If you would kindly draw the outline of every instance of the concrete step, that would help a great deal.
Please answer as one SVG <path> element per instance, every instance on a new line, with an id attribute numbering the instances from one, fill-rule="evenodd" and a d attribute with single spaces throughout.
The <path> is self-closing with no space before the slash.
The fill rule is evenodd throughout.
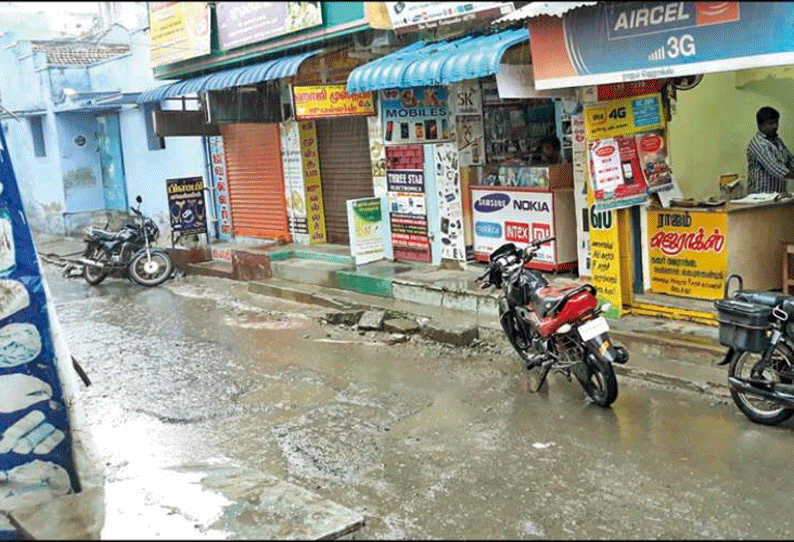
<path id="1" fill-rule="evenodd" d="M 298 283 L 309 284 L 332 287 L 337 287 L 336 272 L 350 267 L 346 264 L 312 259 L 290 258 L 276 261 L 271 260 L 270 264 L 273 277 Z"/>
<path id="2" fill-rule="evenodd" d="M 231 263 L 223 260 L 214 260 L 212 261 L 197 263 L 192 263 L 187 265 L 187 273 L 191 274 L 232 279 L 234 278 L 233 268 Z"/>

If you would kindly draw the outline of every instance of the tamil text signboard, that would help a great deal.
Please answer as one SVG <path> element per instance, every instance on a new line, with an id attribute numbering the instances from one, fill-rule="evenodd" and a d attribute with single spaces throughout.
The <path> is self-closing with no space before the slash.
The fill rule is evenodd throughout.
<path id="1" fill-rule="evenodd" d="M 369 116 L 375 114 L 374 100 L 372 92 L 365 92 L 353 94 L 348 93 L 345 85 L 330 85 L 326 86 L 299 86 L 293 87 L 293 92 L 296 120 L 320 118 L 356 116 Z"/>
<path id="2" fill-rule="evenodd" d="M 206 211 L 204 193 L 204 183 L 202 177 L 191 177 L 189 178 L 175 178 L 166 180 L 172 237 L 176 234 L 201 233 L 207 233 Z"/>
<path id="3" fill-rule="evenodd" d="M 221 49 L 227 50 L 317 26 L 322 24 L 321 1 L 261 2 L 224 2 L 216 2 L 219 39 Z"/>
<path id="4" fill-rule="evenodd" d="M 149 2 L 150 34 L 150 61 L 152 68 L 200 56 L 210 54 L 210 23 L 209 8 L 207 2 Z"/>

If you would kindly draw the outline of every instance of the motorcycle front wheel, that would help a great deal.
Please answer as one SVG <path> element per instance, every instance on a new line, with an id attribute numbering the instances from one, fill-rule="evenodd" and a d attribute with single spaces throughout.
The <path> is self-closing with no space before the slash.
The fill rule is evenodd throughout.
<path id="1" fill-rule="evenodd" d="M 617 380 L 613 368 L 610 363 L 601 360 L 596 358 L 591 358 L 583 363 L 585 364 L 583 374 L 576 374 L 577 378 L 588 396 L 598 405 L 602 407 L 608 407 L 616 400 L 618 393 L 618 389 Z"/>
<path id="2" fill-rule="evenodd" d="M 517 316 L 512 309 L 500 315 L 500 322 L 507 338 L 509 342 L 522 359 L 526 368 L 531 369 L 537 362 L 538 353 L 520 331 L 521 324 L 518 320 Z"/>
<path id="3" fill-rule="evenodd" d="M 772 354 L 772 358 L 766 366 L 761 363 L 762 354 L 744 351 L 740 351 L 735 353 L 729 367 L 729 376 L 745 380 L 764 380 L 771 382 L 793 383 L 791 378 L 781 377 L 781 371 L 791 367 L 794 363 L 791 353 L 779 343 Z M 783 407 L 780 403 L 755 395 L 738 391 L 731 387 L 730 392 L 734 402 L 741 412 L 749 419 L 755 423 L 772 426 L 781 423 L 794 415 L 794 409 Z"/>
<path id="4" fill-rule="evenodd" d="M 83 265 L 83 277 L 86 282 L 91 285 L 98 285 L 107 277 L 107 273 L 96 267 L 87 265 Z M 101 263 L 106 263 L 108 259 L 106 253 L 98 247 L 85 251 L 84 257 Z"/>
<path id="5" fill-rule="evenodd" d="M 147 253 L 143 251 L 133 258 L 129 265 L 129 273 L 131 278 L 139 284 L 150 287 L 159 285 L 169 278 L 173 270 L 173 263 L 169 255 L 164 251 L 160 249 L 150 249 L 150 258 L 147 258 Z"/>

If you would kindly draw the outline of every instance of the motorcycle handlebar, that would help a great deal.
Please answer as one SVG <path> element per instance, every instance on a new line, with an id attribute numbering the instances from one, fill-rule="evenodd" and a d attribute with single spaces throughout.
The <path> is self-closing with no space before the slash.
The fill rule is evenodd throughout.
<path id="1" fill-rule="evenodd" d="M 529 244 L 539 247 L 544 244 L 555 240 L 554 236 L 542 239 L 533 241 Z"/>

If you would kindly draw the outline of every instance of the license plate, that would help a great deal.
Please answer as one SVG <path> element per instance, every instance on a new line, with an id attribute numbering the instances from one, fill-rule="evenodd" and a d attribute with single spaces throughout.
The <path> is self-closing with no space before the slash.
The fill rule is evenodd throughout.
<path id="1" fill-rule="evenodd" d="M 609 331 L 609 327 L 607 322 L 604 317 L 600 316 L 579 326 L 578 330 L 581 337 L 585 342 Z"/>

